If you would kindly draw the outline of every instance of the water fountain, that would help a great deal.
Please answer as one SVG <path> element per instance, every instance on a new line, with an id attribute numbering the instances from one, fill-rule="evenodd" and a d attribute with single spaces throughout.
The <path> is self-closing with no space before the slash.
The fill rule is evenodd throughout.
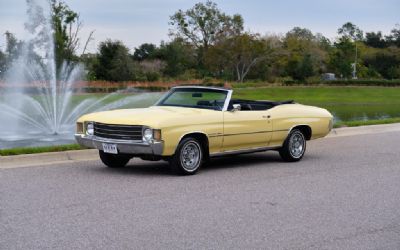
<path id="1" fill-rule="evenodd" d="M 84 71 L 82 65 L 73 65 L 63 64 L 57 75 L 55 60 L 53 34 L 49 1 L 38 2 L 33 0 L 27 0 L 28 9 L 27 14 L 29 20 L 25 23 L 26 37 L 18 57 L 12 64 L 6 73 L 5 84 L 0 90 L 0 149 L 5 148 L 73 143 L 73 133 L 76 119 L 86 113 L 123 107 L 134 107 L 150 105 L 152 101 L 156 100 L 159 94 L 135 94 L 114 100 L 116 95 L 120 96 L 118 92 L 109 94 L 99 98 L 89 97 L 78 101 L 74 96 L 74 85 L 82 78 Z"/>

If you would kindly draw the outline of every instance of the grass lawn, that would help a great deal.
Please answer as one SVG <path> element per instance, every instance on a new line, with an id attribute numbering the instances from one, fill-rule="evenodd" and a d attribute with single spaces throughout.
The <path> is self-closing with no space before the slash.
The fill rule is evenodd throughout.
<path id="1" fill-rule="evenodd" d="M 48 152 L 57 152 L 73 150 L 79 150 L 84 149 L 84 148 L 77 144 L 69 144 L 67 145 L 52 146 L 38 147 L 22 148 L 18 148 L 4 149 L 0 150 L 0 156 L 8 156 L 15 155 L 28 154 L 32 154 Z"/>
<path id="2" fill-rule="evenodd" d="M 337 122 L 344 121 L 359 121 L 383 119 L 387 118 L 400 117 L 400 88 L 382 87 L 266 87 L 262 88 L 235 88 L 233 97 L 245 99 L 266 100 L 294 100 L 299 103 L 317 106 L 325 108 L 334 114 Z"/>

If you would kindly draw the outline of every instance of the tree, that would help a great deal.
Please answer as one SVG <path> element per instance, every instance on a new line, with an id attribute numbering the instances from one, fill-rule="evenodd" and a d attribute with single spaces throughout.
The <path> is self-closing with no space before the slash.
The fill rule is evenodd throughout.
<path id="1" fill-rule="evenodd" d="M 364 58 L 364 62 L 367 67 L 371 69 L 375 70 L 383 77 L 387 79 L 391 79 L 400 78 L 400 48 L 396 47 L 388 47 L 390 48 L 376 50 L 368 56 Z"/>
<path id="2" fill-rule="evenodd" d="M 1 80 L 6 70 L 7 60 L 5 53 L 3 53 L 0 49 L 0 78 Z"/>
<path id="3" fill-rule="evenodd" d="M 57 67 L 60 67 L 64 61 L 69 62 L 74 61 L 74 56 L 77 48 L 79 44 L 79 39 L 78 34 L 81 28 L 82 23 L 80 22 L 78 14 L 70 9 L 64 2 L 56 0 L 51 0 L 52 14 L 52 20 L 54 31 L 55 51 L 56 63 Z"/>
<path id="4" fill-rule="evenodd" d="M 287 69 L 288 74 L 295 80 L 302 81 L 306 80 L 307 77 L 310 77 L 314 75 L 314 68 L 312 58 L 310 54 L 308 54 L 304 56 L 299 60 L 291 60 L 288 62 Z"/>
<path id="5" fill-rule="evenodd" d="M 110 39 L 100 43 L 99 47 L 98 64 L 95 70 L 97 79 L 101 79 L 111 81 L 124 81 L 133 80 L 135 77 L 135 67 L 133 61 L 130 56 L 128 48 L 120 41 L 112 41 Z"/>
<path id="6" fill-rule="evenodd" d="M 342 76 L 349 77 L 352 71 L 352 64 L 355 63 L 355 67 L 357 66 L 357 62 L 354 61 L 357 60 L 358 52 L 357 48 L 358 42 L 363 40 L 363 31 L 351 22 L 346 22 L 342 27 L 338 29 L 338 34 L 341 35 L 338 43 L 334 43 L 339 50 L 334 53 L 334 58 L 331 58 L 331 63 L 333 63 L 334 67 L 339 71 Z M 354 45 L 350 46 L 350 45 L 353 41 Z M 347 63 L 348 65 L 344 64 Z"/>
<path id="7" fill-rule="evenodd" d="M 85 53 L 87 54 L 83 54 L 80 56 L 80 60 L 85 66 L 85 70 L 87 71 L 86 76 L 86 80 L 97 80 L 96 70 L 99 66 L 99 59 L 97 54 Z"/>
<path id="8" fill-rule="evenodd" d="M 172 41 L 167 43 L 162 42 L 160 46 L 158 54 L 158 58 L 166 62 L 166 64 L 163 70 L 164 74 L 169 76 L 174 77 L 178 76 L 182 74 L 186 71 L 196 66 L 196 53 L 192 45 L 186 42 L 182 38 L 177 38 Z"/>
<path id="9" fill-rule="evenodd" d="M 148 59 L 155 59 L 157 51 L 157 49 L 156 45 L 149 43 L 144 43 L 137 48 L 136 47 L 133 55 L 133 59 L 137 61 L 142 61 Z"/>
<path id="10" fill-rule="evenodd" d="M 8 61 L 11 61 L 17 58 L 18 54 L 18 52 L 21 48 L 22 46 L 22 42 L 17 39 L 14 34 L 8 31 L 5 32 L 6 40 L 6 49 L 5 51 L 8 58 Z"/>
<path id="11" fill-rule="evenodd" d="M 237 14 L 232 16 L 227 15 L 219 10 L 216 4 L 208 0 L 206 3 L 198 3 L 192 8 L 185 11 L 179 10 L 173 15 L 170 18 L 169 24 L 174 27 L 170 33 L 173 36 L 181 37 L 189 41 L 198 48 L 203 48 L 206 52 L 210 45 L 214 44 L 220 36 L 224 37 L 241 34 L 243 27 L 243 20 L 241 16 Z"/>
<path id="12" fill-rule="evenodd" d="M 5 75 L 4 74 L 15 59 L 17 59 L 21 50 L 23 46 L 23 42 L 18 40 L 12 32 L 6 31 L 4 35 L 5 35 L 6 41 L 6 47 L 4 52 L 0 50 L 0 77 Z"/>
<path id="13" fill-rule="evenodd" d="M 242 82 L 252 68 L 266 58 L 267 54 L 267 48 L 265 42 L 260 39 L 258 35 L 247 33 L 231 37 L 221 41 L 210 49 L 207 54 L 206 57 L 207 64 L 216 71 L 219 72 L 230 69 L 234 71 L 238 82 Z"/>
<path id="14" fill-rule="evenodd" d="M 330 66 L 331 70 L 340 76 L 345 77 L 350 77 L 352 72 L 352 69 L 351 64 L 354 63 L 354 59 L 355 45 L 348 37 L 342 37 L 336 42 L 334 44 L 335 49 L 331 51 L 330 58 Z"/>
<path id="15" fill-rule="evenodd" d="M 366 34 L 365 41 L 364 43 L 368 46 L 376 48 L 382 48 L 386 47 L 386 41 L 383 39 L 382 34 L 380 31 L 376 33 L 374 32 L 367 32 Z"/>
<path id="16" fill-rule="evenodd" d="M 83 25 L 80 19 L 79 14 L 70 9 L 68 5 L 64 2 L 60 0 L 51 0 L 52 17 L 52 21 L 54 32 L 55 51 L 56 63 L 58 69 L 64 62 L 69 63 L 77 61 L 78 57 L 76 56 L 80 43 L 79 33 Z M 91 31 L 89 36 L 86 41 L 82 54 L 84 54 L 88 43 L 92 38 L 94 31 Z"/>
<path id="17" fill-rule="evenodd" d="M 144 60 L 139 63 L 141 72 L 145 74 L 146 80 L 151 81 L 157 81 L 160 77 L 164 68 L 165 68 L 166 63 L 163 61 L 158 59 L 155 59 L 151 60 Z"/>
<path id="18" fill-rule="evenodd" d="M 315 37 L 312 32 L 308 29 L 298 27 L 294 27 L 293 29 L 289 31 L 286 35 L 286 37 L 294 37 L 297 39 L 301 39 L 310 41 L 314 39 L 315 39 Z"/>
<path id="19" fill-rule="evenodd" d="M 286 53 L 282 57 L 287 60 L 284 66 L 286 75 L 291 77 L 295 80 L 303 81 L 308 77 L 313 76 L 316 72 L 321 73 L 325 71 L 327 58 L 327 51 L 330 47 L 330 43 L 329 40 L 319 34 L 316 37 L 310 30 L 302 28 L 296 27 L 288 32 L 283 41 L 284 48 Z"/>
<path id="20" fill-rule="evenodd" d="M 396 26 L 395 28 L 391 30 L 391 34 L 390 35 L 385 37 L 388 44 L 393 45 L 399 47 L 400 47 L 400 24 L 396 24 Z"/>
<path id="21" fill-rule="evenodd" d="M 319 47 L 325 51 L 329 51 L 332 47 L 332 43 L 331 42 L 328 38 L 324 36 L 320 33 L 318 33 L 315 35 L 315 39 L 319 45 Z"/>
<path id="22" fill-rule="evenodd" d="M 338 34 L 342 36 L 343 37 L 350 39 L 354 41 L 361 41 L 363 38 L 363 31 L 351 22 L 346 22 L 348 23 L 343 24 L 341 28 L 338 29 Z"/>

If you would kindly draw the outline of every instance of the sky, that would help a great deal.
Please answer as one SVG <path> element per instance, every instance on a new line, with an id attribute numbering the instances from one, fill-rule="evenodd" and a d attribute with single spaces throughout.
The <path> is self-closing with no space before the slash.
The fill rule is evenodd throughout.
<path id="1" fill-rule="evenodd" d="M 282 0 L 214 0 L 222 11 L 230 15 L 238 13 L 243 16 L 245 23 L 245 30 L 262 34 L 284 34 L 295 26 L 307 28 L 314 32 L 319 32 L 331 39 L 335 39 L 338 27 L 349 21 L 360 27 L 364 32 L 375 31 L 381 31 L 385 34 L 389 34 L 396 24 L 400 24 L 400 0 Z M 132 50 L 144 42 L 159 44 L 161 40 L 168 41 L 169 17 L 179 9 L 186 10 L 201 0 L 82 0 L 63 0 L 69 5 L 71 9 L 79 13 L 84 25 L 81 32 L 81 50 L 90 32 L 95 29 L 94 40 L 90 42 L 88 48 L 89 52 L 95 52 L 100 42 L 108 38 L 123 41 L 126 46 Z M 24 22 L 26 22 L 26 0 L 0 0 L 0 49 L 4 50 L 5 46 L 4 32 L 11 31 L 21 40 L 24 36 Z"/>

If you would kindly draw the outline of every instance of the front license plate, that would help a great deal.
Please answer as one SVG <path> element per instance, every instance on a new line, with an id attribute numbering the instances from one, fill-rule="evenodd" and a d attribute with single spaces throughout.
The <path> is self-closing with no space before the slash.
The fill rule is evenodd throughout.
<path id="1" fill-rule="evenodd" d="M 103 150 L 105 153 L 118 154 L 117 146 L 118 145 L 114 144 L 103 143 L 102 146 L 103 146 Z"/>

